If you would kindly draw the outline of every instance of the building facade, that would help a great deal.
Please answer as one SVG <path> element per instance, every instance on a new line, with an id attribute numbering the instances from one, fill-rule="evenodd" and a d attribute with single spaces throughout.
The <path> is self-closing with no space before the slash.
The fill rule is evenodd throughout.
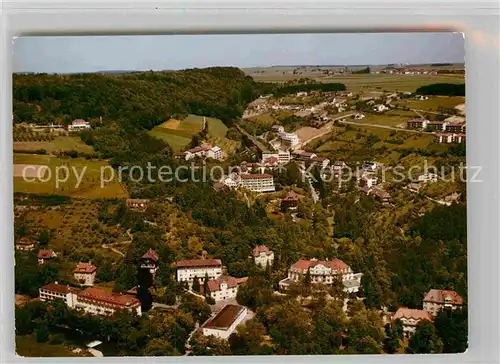
<path id="1" fill-rule="evenodd" d="M 185 260 L 177 261 L 175 264 L 177 271 L 177 282 L 187 282 L 190 286 L 196 276 L 200 279 L 204 279 L 207 274 L 210 279 L 215 279 L 219 278 L 222 274 L 222 264 L 221 260 L 217 259 L 197 259 L 195 260 Z"/>
<path id="2" fill-rule="evenodd" d="M 441 309 L 446 308 L 455 309 L 463 305 L 463 299 L 456 291 L 448 290 L 444 290 L 432 289 L 425 294 L 423 301 L 423 309 L 428 312 L 434 316 L 436 316 Z"/>
<path id="3" fill-rule="evenodd" d="M 432 316 L 427 311 L 415 309 L 404 308 L 402 307 L 397 310 L 392 319 L 393 321 L 400 320 L 402 324 L 404 337 L 409 338 L 415 333 L 417 325 L 423 320 L 432 321 Z"/>
<path id="4" fill-rule="evenodd" d="M 216 302 L 236 298 L 237 293 L 239 285 L 245 282 L 245 280 L 239 279 L 232 277 L 221 277 L 214 279 L 208 281 L 208 286 L 210 297 L 214 299 Z"/>
<path id="5" fill-rule="evenodd" d="M 202 331 L 204 336 L 213 336 L 222 339 L 228 339 L 231 334 L 235 331 L 237 327 L 245 318 L 247 314 L 247 308 L 242 306 L 229 304 L 224 307 L 216 316 L 209 320 L 203 326 Z"/>
<path id="6" fill-rule="evenodd" d="M 41 265 L 52 259 L 57 257 L 57 254 L 51 249 L 40 249 L 37 255 L 38 263 L 39 264 Z"/>
<path id="7" fill-rule="evenodd" d="M 131 313 L 139 316 L 142 314 L 140 301 L 133 296 L 119 293 L 114 293 L 101 288 L 92 287 L 78 293 L 75 308 L 82 310 L 86 313 L 97 315 L 102 315 L 107 316 L 112 315 L 119 310 L 125 310 Z"/>
<path id="8" fill-rule="evenodd" d="M 94 284 L 96 273 L 96 267 L 92 265 L 90 261 L 88 262 L 79 262 L 73 273 L 75 279 L 80 285 L 85 286 L 93 286 Z"/>
<path id="9" fill-rule="evenodd" d="M 268 248 L 267 246 L 261 245 L 262 246 L 258 246 L 253 249 L 252 254 L 255 264 L 263 268 L 264 268 L 269 265 L 270 267 L 273 263 L 274 259 L 274 255 L 273 251 Z"/>
<path id="10" fill-rule="evenodd" d="M 68 126 L 68 130 L 71 131 L 75 131 L 89 129 L 91 128 L 90 124 L 84 120 L 80 119 L 72 121 L 72 124 Z"/>
<path id="11" fill-rule="evenodd" d="M 254 192 L 275 192 L 274 180 L 272 175 L 268 174 L 241 174 L 240 177 L 240 187 L 246 188 Z"/>
<path id="12" fill-rule="evenodd" d="M 154 250 L 150 249 L 141 257 L 140 262 L 140 268 L 142 269 L 146 269 L 155 277 L 158 267 L 159 256 L 158 255 Z"/>
<path id="13" fill-rule="evenodd" d="M 22 238 L 18 240 L 15 246 L 17 251 L 33 251 L 35 248 L 35 241 L 26 237 L 22 237 Z"/>

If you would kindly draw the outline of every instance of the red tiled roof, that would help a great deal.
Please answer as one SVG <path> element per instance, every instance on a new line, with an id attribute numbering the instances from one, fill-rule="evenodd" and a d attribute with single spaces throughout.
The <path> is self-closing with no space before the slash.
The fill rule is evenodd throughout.
<path id="1" fill-rule="evenodd" d="M 158 255 L 154 250 L 150 249 L 140 258 L 143 259 L 150 259 L 155 261 L 156 263 L 159 259 L 159 257 Z"/>
<path id="2" fill-rule="evenodd" d="M 456 305 L 462 305 L 463 301 L 462 297 L 455 291 L 449 290 L 445 290 L 431 289 L 425 296 L 423 301 L 426 302 L 441 303 L 439 304 L 450 303 Z M 451 301 L 446 303 L 445 299 L 446 297 L 450 297 Z"/>
<path id="3" fill-rule="evenodd" d="M 224 307 L 216 316 L 208 321 L 203 327 L 205 328 L 222 329 L 226 329 L 230 327 L 236 320 L 241 313 L 244 308 L 243 306 L 229 304 Z"/>
<path id="4" fill-rule="evenodd" d="M 258 179 L 269 178 L 273 178 L 273 176 L 269 174 L 244 174 L 240 176 L 243 179 Z"/>
<path id="5" fill-rule="evenodd" d="M 49 284 L 42 286 L 41 289 L 53 292 L 61 293 L 66 294 L 70 292 L 79 292 L 80 290 L 73 287 L 67 286 L 69 285 L 64 285 L 56 283 L 49 283 Z"/>
<path id="6" fill-rule="evenodd" d="M 55 252 L 51 249 L 40 249 L 37 255 L 38 259 L 48 259 L 52 258 L 56 256 Z"/>
<path id="7" fill-rule="evenodd" d="M 253 249 L 252 252 L 255 257 L 259 256 L 262 251 L 268 255 L 272 254 L 272 252 L 267 246 L 261 245 L 262 246 L 258 246 Z"/>
<path id="8" fill-rule="evenodd" d="M 299 199 L 299 195 L 292 190 L 290 190 L 287 194 L 287 196 L 282 200 L 286 200 L 297 201 Z"/>
<path id="9" fill-rule="evenodd" d="M 208 281 L 208 287 L 210 292 L 218 291 L 221 289 L 220 287 L 222 283 L 226 283 L 229 289 L 237 286 L 238 284 L 237 279 L 229 276 L 227 277 L 222 277 L 217 279 L 213 279 Z"/>
<path id="10" fill-rule="evenodd" d="M 89 262 L 79 262 L 78 264 L 77 262 L 77 267 L 75 268 L 74 273 L 86 273 L 90 274 L 96 271 L 96 267 L 94 266 Z"/>
<path id="11" fill-rule="evenodd" d="M 339 259 L 335 259 L 326 261 L 312 260 L 302 260 L 302 259 L 292 265 L 292 269 L 300 270 L 304 271 L 315 266 L 320 264 L 330 268 L 337 271 L 342 270 L 349 268 L 349 266 Z"/>
<path id="12" fill-rule="evenodd" d="M 130 295 L 125 295 L 111 292 L 104 289 L 103 288 L 91 287 L 82 292 L 78 293 L 78 300 L 85 300 L 105 303 L 122 307 L 128 307 L 140 305 L 140 301 L 134 297 Z"/>
<path id="13" fill-rule="evenodd" d="M 265 165 L 275 165 L 279 163 L 279 159 L 276 157 L 272 156 L 267 158 L 263 161 Z"/>
<path id="14" fill-rule="evenodd" d="M 430 313 L 426 311 L 417 309 L 411 309 L 402 307 L 397 310 L 393 317 L 393 320 L 402 319 L 400 318 L 405 318 L 409 319 L 410 318 L 418 320 L 425 320 L 432 321 L 432 317 Z"/>
<path id="15" fill-rule="evenodd" d="M 72 121 L 72 125 L 81 125 L 86 123 L 86 121 L 82 119 L 77 119 Z"/>
<path id="16" fill-rule="evenodd" d="M 176 262 L 175 265 L 178 268 L 186 268 L 205 267 L 211 267 L 222 266 L 222 263 L 220 259 L 196 259 L 194 260 L 181 260 Z"/>

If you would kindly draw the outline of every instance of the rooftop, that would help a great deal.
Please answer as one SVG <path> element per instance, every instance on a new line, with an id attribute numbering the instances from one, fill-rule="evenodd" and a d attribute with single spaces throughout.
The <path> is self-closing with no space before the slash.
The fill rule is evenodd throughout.
<path id="1" fill-rule="evenodd" d="M 156 262 L 159 260 L 159 256 L 158 255 L 153 249 L 150 249 L 140 258 L 145 259 L 150 259 Z"/>
<path id="2" fill-rule="evenodd" d="M 228 304 L 213 318 L 208 321 L 204 326 L 204 328 L 219 329 L 227 330 L 236 320 L 240 315 L 244 309 L 244 306 L 234 305 Z"/>
<path id="3" fill-rule="evenodd" d="M 303 271 L 318 265 L 322 265 L 337 271 L 337 270 L 341 270 L 349 268 L 349 266 L 339 259 L 328 260 L 324 261 L 316 260 L 301 260 L 292 265 L 291 269 L 303 270 Z"/>
<path id="4" fill-rule="evenodd" d="M 51 249 L 40 249 L 37 256 L 39 260 L 40 259 L 48 259 L 52 258 L 56 256 L 55 252 Z"/>
<path id="5" fill-rule="evenodd" d="M 237 279 L 233 277 L 228 276 L 226 277 L 221 277 L 217 279 L 213 279 L 208 281 L 208 287 L 210 292 L 219 291 L 221 288 L 221 284 L 226 283 L 229 289 L 230 288 L 237 287 L 238 283 Z"/>
<path id="6" fill-rule="evenodd" d="M 425 296 L 423 301 L 428 302 L 441 303 L 439 304 L 449 303 L 457 305 L 462 305 L 463 301 L 462 297 L 455 291 L 449 290 L 445 290 L 431 289 Z M 449 301 L 446 300 L 448 297 Z"/>
<path id="7" fill-rule="evenodd" d="M 75 267 L 74 273 L 92 273 L 96 271 L 96 267 L 91 264 L 91 262 L 79 262 L 77 265 L 76 269 Z"/>
<path id="8" fill-rule="evenodd" d="M 273 178 L 273 176 L 269 174 L 242 174 L 240 177 L 245 180 L 252 179 L 264 179 Z"/>
<path id="9" fill-rule="evenodd" d="M 50 283 L 46 285 L 41 287 L 42 290 L 45 290 L 59 293 L 66 294 L 70 292 L 74 292 L 75 293 L 80 291 L 79 289 L 65 285 L 59 284 L 56 282 L 54 283 Z"/>
<path id="10" fill-rule="evenodd" d="M 420 320 L 425 320 L 432 321 L 432 317 L 430 313 L 426 311 L 417 309 L 411 309 L 403 307 L 400 307 L 396 312 L 393 317 L 393 320 L 401 319 L 402 318 Z"/>
<path id="11" fill-rule="evenodd" d="M 220 259 L 196 259 L 194 260 L 181 260 L 176 262 L 175 265 L 178 268 L 192 268 L 201 267 L 215 267 L 222 266 L 222 263 Z"/>
<path id="12" fill-rule="evenodd" d="M 259 256 L 261 252 L 262 253 L 266 253 L 266 255 L 268 255 L 272 254 L 272 251 L 266 246 L 263 245 L 255 247 L 252 251 L 253 255 L 254 256 Z"/>
<path id="13" fill-rule="evenodd" d="M 102 288 L 92 287 L 82 292 L 78 293 L 78 299 L 87 299 L 91 300 L 125 307 L 134 305 L 138 305 L 141 303 L 134 296 L 128 295 L 124 295 L 120 293 L 114 293 L 106 290 Z"/>

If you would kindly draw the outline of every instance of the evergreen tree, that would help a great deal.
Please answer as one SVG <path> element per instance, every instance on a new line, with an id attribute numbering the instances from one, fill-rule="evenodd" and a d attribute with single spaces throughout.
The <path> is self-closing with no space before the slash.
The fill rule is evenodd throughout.
<path id="1" fill-rule="evenodd" d="M 200 285 L 200 284 L 199 280 L 197 276 L 195 276 L 193 280 L 192 286 L 192 290 L 195 292 L 199 293 L 201 288 Z"/>
<path id="2" fill-rule="evenodd" d="M 443 344 L 437 333 L 433 324 L 426 320 L 422 321 L 418 324 L 415 332 L 409 340 L 409 344 L 406 350 L 407 353 L 421 354 L 422 353 L 438 353 L 442 352 Z"/>
<path id="3" fill-rule="evenodd" d="M 203 292 L 205 296 L 209 296 L 209 287 L 208 282 L 209 280 L 208 273 L 206 273 L 203 284 Z"/>
<path id="4" fill-rule="evenodd" d="M 36 330 L 36 341 L 39 343 L 43 343 L 48 341 L 49 339 L 49 335 L 50 335 L 47 323 L 46 321 L 43 321 L 39 323 L 38 326 Z"/>
<path id="5" fill-rule="evenodd" d="M 435 326 L 438 334 L 443 342 L 443 353 L 462 353 L 467 349 L 468 343 L 468 321 L 467 306 L 455 310 L 445 309 L 441 309 L 435 319 Z"/>

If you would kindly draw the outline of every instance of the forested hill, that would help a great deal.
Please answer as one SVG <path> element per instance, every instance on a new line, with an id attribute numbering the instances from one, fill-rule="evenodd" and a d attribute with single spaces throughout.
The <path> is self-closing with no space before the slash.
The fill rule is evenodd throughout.
<path id="1" fill-rule="evenodd" d="M 240 69 L 232 67 L 214 67 L 202 69 L 191 69 L 173 72 L 145 72 L 129 74 L 103 74 L 97 73 L 89 74 L 55 75 L 42 74 L 14 75 L 13 81 L 14 115 L 14 122 L 43 123 L 60 123 L 67 124 L 78 118 L 87 120 L 91 119 L 115 120 L 130 126 L 149 129 L 174 115 L 191 113 L 219 118 L 227 124 L 240 117 L 248 102 L 259 96 L 262 85 L 255 83 L 251 77 L 245 75 Z"/>

